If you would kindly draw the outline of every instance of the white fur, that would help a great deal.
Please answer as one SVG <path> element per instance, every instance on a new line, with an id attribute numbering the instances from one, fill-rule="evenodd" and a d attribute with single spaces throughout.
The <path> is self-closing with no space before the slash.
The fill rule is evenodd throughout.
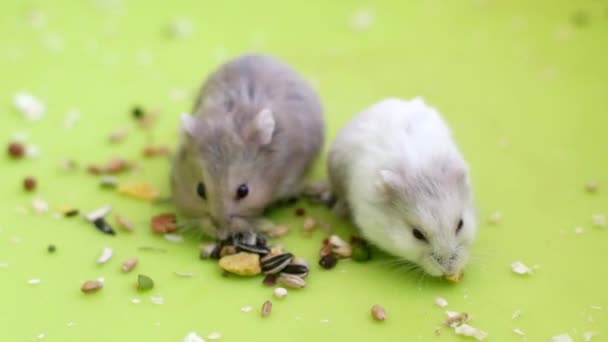
<path id="1" fill-rule="evenodd" d="M 268 109 L 264 109 L 258 113 L 255 118 L 256 132 L 258 136 L 259 141 L 261 145 L 266 145 L 271 142 L 275 127 L 275 122 L 272 111 Z"/>
<path id="2" fill-rule="evenodd" d="M 409 101 L 397 99 L 387 99 L 371 106 L 360 113 L 340 131 L 330 150 L 329 170 L 333 185 L 343 190 L 338 196 L 347 203 L 356 224 L 367 239 L 389 252 L 418 264 L 430 274 L 437 275 L 459 272 L 467 261 L 468 249 L 475 236 L 476 222 L 466 164 L 452 138 L 448 128 L 435 108 L 426 105 L 420 97 Z M 430 243 L 425 243 L 415 239 L 412 234 L 414 225 L 424 232 Z M 438 190 L 437 200 L 429 200 L 424 191 L 424 184 Z M 388 204 L 386 192 L 391 190 L 398 194 L 406 202 L 398 201 Z M 464 217 L 464 226 L 458 236 L 455 231 L 459 217 Z M 454 261 L 439 263 L 437 258 L 447 260 L 452 257 Z"/>

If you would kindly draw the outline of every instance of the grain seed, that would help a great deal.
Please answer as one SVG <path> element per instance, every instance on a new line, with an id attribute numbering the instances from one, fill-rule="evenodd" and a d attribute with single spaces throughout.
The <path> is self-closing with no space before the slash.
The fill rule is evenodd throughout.
<path id="1" fill-rule="evenodd" d="M 153 280 L 149 277 L 145 275 L 139 274 L 137 278 L 137 289 L 141 291 L 146 291 L 151 289 L 155 286 Z"/>
<path id="2" fill-rule="evenodd" d="M 217 340 L 221 339 L 221 334 L 218 332 L 212 332 L 207 335 L 207 339 L 212 340 Z"/>
<path id="3" fill-rule="evenodd" d="M 271 313 L 272 307 L 272 302 L 269 300 L 268 300 L 264 302 L 262 306 L 261 313 L 262 317 L 266 317 Z"/>
<path id="4" fill-rule="evenodd" d="M 84 293 L 91 293 L 95 292 L 99 290 L 103 287 L 103 282 L 99 280 L 87 280 L 81 287 L 81 291 Z"/>
<path id="5" fill-rule="evenodd" d="M 131 271 L 137 266 L 138 262 L 138 258 L 134 257 L 131 257 L 133 258 L 128 259 L 122 263 L 121 268 L 123 272 L 127 273 Z"/>
<path id="6" fill-rule="evenodd" d="M 104 217 L 112 210 L 112 206 L 110 205 L 105 205 L 86 214 L 85 215 L 85 219 L 91 222 L 93 222 L 98 219 Z"/>
<path id="7" fill-rule="evenodd" d="M 288 226 L 284 225 L 275 225 L 270 228 L 266 230 L 267 235 L 272 238 L 276 238 L 284 236 L 288 234 L 290 230 Z"/>
<path id="8" fill-rule="evenodd" d="M 302 278 L 294 275 L 286 274 L 281 274 L 278 278 L 278 282 L 283 285 L 290 288 L 302 288 L 306 286 L 306 281 Z"/>
<path id="9" fill-rule="evenodd" d="M 274 289 L 273 293 L 276 298 L 282 298 L 288 295 L 288 290 L 284 288 L 280 287 Z"/>
<path id="10" fill-rule="evenodd" d="M 446 307 L 448 305 L 448 301 L 444 298 L 440 297 L 436 297 L 435 300 L 435 304 L 440 307 Z"/>
<path id="11" fill-rule="evenodd" d="M 146 200 L 154 200 L 158 198 L 160 193 L 152 184 L 144 182 L 130 182 L 126 183 L 118 184 L 117 190 L 118 192 L 137 199 Z"/>
<path id="12" fill-rule="evenodd" d="M 371 315 L 374 320 L 379 321 L 384 321 L 386 318 L 386 314 L 385 309 L 381 306 L 377 304 L 375 305 L 373 305 L 371 309 Z"/>

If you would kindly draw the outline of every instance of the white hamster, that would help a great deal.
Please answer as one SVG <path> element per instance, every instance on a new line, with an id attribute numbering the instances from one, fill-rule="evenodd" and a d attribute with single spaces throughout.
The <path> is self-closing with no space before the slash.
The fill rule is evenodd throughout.
<path id="1" fill-rule="evenodd" d="M 473 197 L 467 165 L 453 140 L 449 129 L 435 108 L 428 106 L 421 97 L 408 101 L 397 99 L 385 99 L 356 115 L 338 134 L 329 151 L 328 169 L 331 186 L 338 200 L 337 206 L 347 210 L 365 238 L 379 247 L 396 256 L 417 264 L 430 275 L 454 277 L 459 275 L 467 262 L 470 246 L 475 238 L 477 227 Z"/>

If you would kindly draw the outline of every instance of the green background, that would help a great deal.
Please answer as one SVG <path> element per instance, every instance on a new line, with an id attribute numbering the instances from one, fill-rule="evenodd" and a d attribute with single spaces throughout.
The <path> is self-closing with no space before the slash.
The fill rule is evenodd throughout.
<path id="1" fill-rule="evenodd" d="M 511 330 L 517 326 L 528 334 L 528 341 L 549 341 L 551 336 L 568 331 L 578 342 L 586 330 L 598 331 L 598 342 L 608 336 L 608 231 L 591 226 L 591 214 L 608 212 L 607 138 L 608 120 L 608 1 L 475 0 L 355 1 L 147 1 L 5 0 L 0 5 L 0 137 L 7 143 L 15 132 L 24 132 L 42 151 L 40 158 L 17 161 L 1 158 L 0 261 L 8 265 L 0 269 L 0 341 L 33 341 L 40 332 L 49 341 L 179 341 L 192 330 L 204 337 L 211 331 L 221 331 L 224 341 L 371 341 L 462 340 L 444 327 L 437 338 L 433 332 L 445 316 L 432 302 L 437 295 L 449 300 L 449 309 L 467 311 L 473 316 L 472 324 L 489 332 L 491 341 L 521 341 Z M 178 113 L 190 110 L 194 93 L 207 73 L 225 59 L 245 51 L 262 51 L 282 57 L 299 70 L 317 86 L 325 102 L 329 141 L 352 114 L 387 96 L 410 97 L 421 95 L 443 112 L 471 168 L 479 215 L 479 233 L 464 280 L 456 285 L 394 267 L 389 257 L 376 253 L 372 263 L 341 262 L 333 271 L 323 271 L 315 264 L 323 231 L 307 239 L 298 232 L 302 220 L 293 216 L 293 207 L 273 212 L 272 219 L 291 225 L 294 231 L 280 242 L 313 264 L 307 289 L 293 291 L 275 305 L 271 316 L 262 320 L 258 310 L 273 292 L 258 279 L 223 278 L 214 262 L 198 261 L 196 233 L 180 245 L 151 234 L 147 223 L 150 215 L 174 209 L 127 198 L 98 188 L 98 179 L 82 170 L 72 173 L 59 169 L 60 160 L 71 157 L 83 165 L 116 156 L 138 159 L 144 143 L 175 144 Z M 114 237 L 101 234 L 80 218 L 56 220 L 49 214 L 20 213 L 16 207 L 30 208 L 33 195 L 22 192 L 21 179 L 33 174 L 40 182 L 38 194 L 54 208 L 65 203 L 87 211 L 108 203 L 138 224 L 135 232 Z M 12 108 L 13 95 L 23 89 L 44 100 L 49 110 L 41 121 L 29 122 Z M 167 195 L 168 160 L 161 158 L 141 162 L 141 169 L 120 179 L 153 181 Z M 161 109 L 159 124 L 145 132 L 135 127 L 128 111 L 134 104 Z M 349 223 L 332 217 L 328 209 L 301 204 L 314 216 L 327 221 L 345 237 L 353 227 Z M 192 34 L 178 39 L 167 36 L 167 28 L 175 18 L 184 18 L 193 25 Z M 85 279 L 106 277 L 105 289 L 93 295 L 83 295 L 78 288 Z M 152 276 L 157 285 L 150 293 L 138 294 L 133 285 L 138 272 Z M 373 13 L 373 21 L 367 30 L 353 29 L 350 18 L 360 9 Z M 533 275 L 524 277 L 511 273 L 510 264 L 517 260 L 541 267 Z M 119 146 L 107 143 L 108 132 L 121 126 L 131 130 L 128 140 Z M 120 261 L 136 254 L 141 260 L 136 272 L 126 275 L 119 271 Z M 372 322 L 368 309 L 377 302 L 387 308 L 387 322 Z M 116 256 L 107 264 L 99 266 L 95 261 L 103 246 L 113 246 Z M 66 130 L 63 119 L 71 107 L 83 113 L 74 128 Z M 46 23 L 38 28 L 27 20 L 32 10 L 46 13 Z M 594 179 L 601 183 L 597 194 L 586 194 L 583 184 Z M 488 215 L 501 210 L 505 219 L 495 226 L 487 223 Z M 168 249 L 164 254 L 137 251 L 144 244 Z M 325 177 L 322 159 L 314 171 L 314 178 Z M 193 278 L 177 278 L 173 271 L 194 272 Z M 152 304 L 150 295 L 163 296 L 164 305 Z M 50 242 L 59 249 L 52 256 L 45 251 Z M 40 285 L 27 285 L 30 278 L 41 278 Z M 244 305 L 253 305 L 253 313 L 240 312 Z M 511 314 L 521 308 L 522 316 L 512 321 Z M 575 226 L 585 227 L 584 234 L 575 235 Z"/>

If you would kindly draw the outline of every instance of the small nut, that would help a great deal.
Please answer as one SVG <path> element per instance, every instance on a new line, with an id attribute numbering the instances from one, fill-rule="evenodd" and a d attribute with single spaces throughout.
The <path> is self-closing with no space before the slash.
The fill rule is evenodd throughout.
<path id="1" fill-rule="evenodd" d="M 261 313 L 262 317 L 266 317 L 271 313 L 272 307 L 272 302 L 269 300 L 268 300 L 263 303 Z"/>
<path id="2" fill-rule="evenodd" d="M 386 314 L 385 309 L 381 306 L 377 304 L 375 305 L 373 305 L 371 309 L 371 315 L 374 320 L 379 321 L 384 321 L 386 318 Z"/>
<path id="3" fill-rule="evenodd" d="M 22 143 L 18 142 L 11 142 L 8 146 L 7 151 L 10 156 L 15 159 L 18 159 L 24 156 L 25 152 L 25 147 Z"/>
<path id="4" fill-rule="evenodd" d="M 26 177 L 23 182 L 24 189 L 27 191 L 33 191 L 36 189 L 37 183 L 35 178 L 31 177 Z"/>
<path id="5" fill-rule="evenodd" d="M 177 231 L 176 216 L 172 213 L 164 213 L 152 217 L 150 221 L 150 226 L 153 232 L 161 234 L 171 233 Z"/>
<path id="6" fill-rule="evenodd" d="M 135 268 L 138 263 L 138 258 L 134 257 L 129 259 L 128 259 L 122 263 L 121 268 L 123 272 L 127 273 L 131 271 Z"/>
<path id="7" fill-rule="evenodd" d="M 99 290 L 103 287 L 103 282 L 99 280 L 87 280 L 81 287 L 81 291 L 84 293 L 91 293 L 95 292 Z"/>

